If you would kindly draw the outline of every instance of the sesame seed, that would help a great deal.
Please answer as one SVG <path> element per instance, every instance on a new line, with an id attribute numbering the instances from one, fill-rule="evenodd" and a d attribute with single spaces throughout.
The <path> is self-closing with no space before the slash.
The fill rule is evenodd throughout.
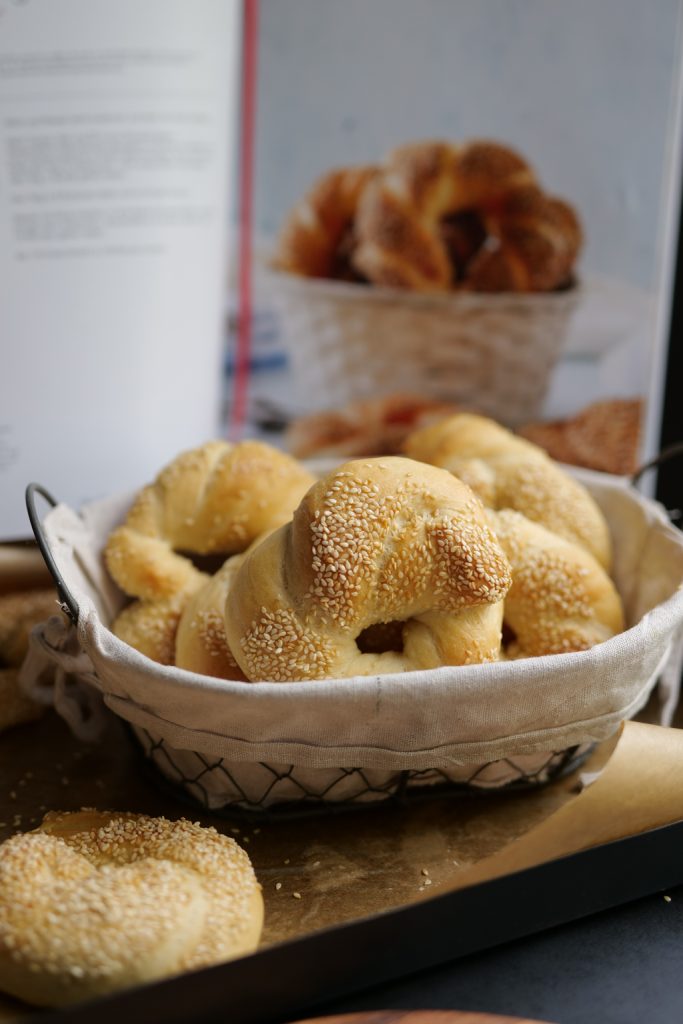
<path id="1" fill-rule="evenodd" d="M 49 814 L 38 831 L 18 834 L 0 845 L 0 933 L 5 948 L 10 949 L 18 967 L 33 975 L 46 972 L 56 979 L 67 976 L 85 985 L 100 984 L 96 979 L 126 978 L 135 965 L 157 958 L 165 943 L 177 950 L 173 963 L 180 969 L 203 966 L 235 955 L 249 929 L 252 900 L 259 887 L 245 853 L 232 839 L 188 822 L 84 810 L 78 813 Z M 174 936 L 188 925 L 188 944 L 184 952 Z M 203 930 L 198 931 L 194 921 L 203 921 Z"/>
<path id="2" fill-rule="evenodd" d="M 252 606 L 261 610 L 239 627 L 239 662 L 249 679 L 285 682 L 349 674 L 347 664 L 362 672 L 363 656 L 355 646 L 355 638 L 370 625 L 430 617 L 428 630 L 435 630 L 433 612 L 448 613 L 442 630 L 472 631 L 457 617 L 471 609 L 500 604 L 511 583 L 509 565 L 480 504 L 469 489 L 447 473 L 397 457 L 380 471 L 373 460 L 350 463 L 313 487 L 296 511 L 294 524 L 277 536 L 287 551 L 300 544 L 305 571 L 284 568 L 295 589 L 301 575 L 301 590 L 288 606 L 285 593 L 275 607 L 267 608 L 256 598 Z M 499 616 L 491 616 L 479 630 L 487 639 L 459 646 L 438 636 L 434 644 L 448 654 L 443 663 L 458 664 L 497 660 L 500 647 Z M 248 555 L 249 565 L 258 566 L 260 558 L 272 558 L 271 548 L 259 547 Z M 420 667 L 397 654 L 392 660 L 393 671 Z M 368 671 L 375 671 L 373 658 L 367 658 Z M 260 574 L 255 567 L 250 578 L 257 580 Z"/>

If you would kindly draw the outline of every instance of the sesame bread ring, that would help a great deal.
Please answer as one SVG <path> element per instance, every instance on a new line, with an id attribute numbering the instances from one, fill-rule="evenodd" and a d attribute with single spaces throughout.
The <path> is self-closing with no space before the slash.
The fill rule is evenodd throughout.
<path id="1" fill-rule="evenodd" d="M 464 281 L 464 286 L 475 291 L 498 292 L 536 292 L 551 291 L 569 282 L 582 243 L 582 229 L 575 211 L 564 201 L 546 196 L 538 187 L 528 186 L 511 192 L 490 212 L 485 212 L 482 219 L 491 244 L 483 245 L 469 263 Z"/>
<path id="2" fill-rule="evenodd" d="M 372 283 L 424 292 L 445 291 L 457 285 L 473 289 L 527 291 L 554 289 L 567 281 L 580 243 L 580 228 L 576 216 L 566 202 L 545 198 L 529 165 L 515 151 L 493 142 L 474 141 L 459 147 L 438 141 L 406 146 L 392 153 L 382 174 L 375 177 L 361 194 L 355 223 L 356 243 L 352 258 L 354 266 Z"/>
<path id="3" fill-rule="evenodd" d="M 472 488 L 486 505 L 495 509 L 510 508 L 541 524 L 554 533 L 583 547 L 608 571 L 611 563 L 611 542 L 608 526 L 598 506 L 585 488 L 561 469 L 541 448 L 513 434 L 492 420 L 473 414 L 461 413 L 414 433 L 406 440 L 405 451 L 411 458 L 448 469 Z"/>
<path id="4" fill-rule="evenodd" d="M 535 656 L 585 650 L 621 632 L 625 626 L 621 601 L 614 585 L 604 570 L 589 553 L 579 546 L 560 537 L 515 511 L 503 510 L 489 515 L 491 525 L 511 565 L 512 585 L 504 600 L 504 636 L 506 640 L 506 656 L 511 658 Z"/>
<path id="5" fill-rule="evenodd" d="M 175 666 L 217 678 L 240 680 L 246 679 L 229 647 L 226 635 L 224 613 L 228 592 L 246 555 L 234 555 L 190 597 L 182 612 L 175 637 Z"/>
<path id="6" fill-rule="evenodd" d="M 225 611 L 227 598 L 238 571 L 248 553 L 270 534 L 272 530 L 259 538 L 242 554 L 231 556 L 216 573 L 207 580 L 186 602 L 181 614 L 175 638 L 175 665 L 180 668 L 217 678 L 246 681 L 246 677 L 239 666 L 229 646 L 226 634 Z"/>
<path id="7" fill-rule="evenodd" d="M 182 590 L 157 600 L 135 600 L 121 611 L 111 625 L 111 631 L 120 639 L 147 657 L 163 665 L 175 665 L 175 650 L 177 633 L 183 611 L 195 593 L 213 578 L 196 570 L 189 578 Z"/>
<path id="8" fill-rule="evenodd" d="M 88 811 L 47 815 L 39 830 L 14 836 L 0 846 L 0 989 L 42 1007 L 64 1005 L 183 971 L 221 962 L 255 950 L 264 918 L 261 891 L 246 853 L 232 839 L 197 824 L 132 814 Z"/>
<path id="9" fill-rule="evenodd" d="M 398 457 L 348 462 L 310 488 L 291 521 L 253 549 L 244 559 L 227 597 L 226 634 L 233 654 L 249 680 L 289 681 L 395 672 L 497 660 L 500 651 L 502 600 L 510 584 L 509 566 L 486 520 L 485 510 L 470 489 L 446 472 Z M 363 633 L 377 623 L 401 622 L 399 650 L 363 651 Z"/>
<path id="10" fill-rule="evenodd" d="M 105 558 L 110 574 L 127 594 L 153 602 L 195 586 L 196 570 L 189 558 L 180 553 L 229 555 L 243 550 L 259 535 L 287 520 L 314 477 L 290 456 L 256 440 L 233 444 L 222 441 L 213 441 L 180 455 L 162 470 L 154 482 L 141 491 L 128 513 L 125 523 L 113 532 L 106 545 Z"/>
<path id="11" fill-rule="evenodd" d="M 274 263 L 277 268 L 302 276 L 320 278 L 342 278 L 348 275 L 349 238 L 353 231 L 353 224 L 359 199 L 364 188 L 378 170 L 370 165 L 334 170 L 320 177 L 307 194 L 290 212 L 279 237 Z"/>

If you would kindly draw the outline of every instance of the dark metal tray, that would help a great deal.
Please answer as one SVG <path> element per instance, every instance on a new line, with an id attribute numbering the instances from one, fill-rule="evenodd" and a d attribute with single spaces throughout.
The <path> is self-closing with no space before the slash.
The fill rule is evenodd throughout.
<path id="1" fill-rule="evenodd" d="M 77 1024 L 95 1019 L 101 1024 L 120 1024 L 120 1020 L 208 1023 L 229 1020 L 233 1024 L 290 1020 L 334 999 L 421 970 L 617 906 L 683 882 L 683 822 L 677 822 L 478 885 L 443 894 L 429 900 L 281 943 L 242 959 L 50 1014 L 55 1024 Z M 29 1020 L 45 1020 L 44 1013 Z"/>

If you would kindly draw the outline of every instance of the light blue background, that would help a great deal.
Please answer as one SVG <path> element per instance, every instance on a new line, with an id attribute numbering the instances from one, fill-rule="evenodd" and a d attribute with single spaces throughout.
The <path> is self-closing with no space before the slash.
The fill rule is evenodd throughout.
<path id="1" fill-rule="evenodd" d="M 678 53 L 681 0 L 319 0 L 261 0 L 258 92 L 256 204 L 257 230 L 269 237 L 275 233 L 285 213 L 318 174 L 340 164 L 378 160 L 395 144 L 416 139 L 489 137 L 513 144 L 535 167 L 546 188 L 575 202 L 584 222 L 587 240 L 582 260 L 583 271 L 606 274 L 650 290 L 655 286 L 663 206 L 662 183 L 672 132 L 674 80 Z"/>

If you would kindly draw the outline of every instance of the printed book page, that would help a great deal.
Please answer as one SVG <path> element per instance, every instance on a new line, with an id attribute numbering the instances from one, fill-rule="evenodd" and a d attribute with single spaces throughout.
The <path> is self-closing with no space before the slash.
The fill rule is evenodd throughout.
<path id="1" fill-rule="evenodd" d="M 0 540 L 31 536 L 22 495 L 28 481 L 38 480 L 60 500 L 77 506 L 88 499 L 125 490 L 146 480 L 180 450 L 216 436 L 220 420 L 223 349 L 222 333 L 240 21 L 239 0 L 35 0 L 17 0 L 3 5 L 0 32 Z"/>

